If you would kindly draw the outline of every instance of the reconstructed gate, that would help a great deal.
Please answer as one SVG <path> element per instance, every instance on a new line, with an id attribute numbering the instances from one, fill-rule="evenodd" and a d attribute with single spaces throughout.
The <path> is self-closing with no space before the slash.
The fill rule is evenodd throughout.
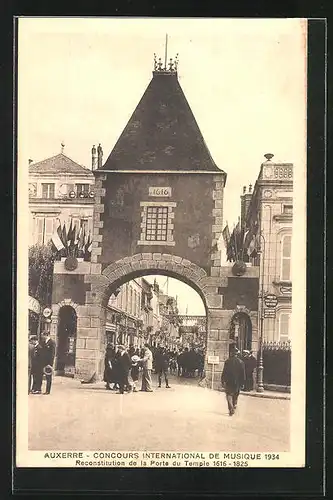
<path id="1" fill-rule="evenodd" d="M 223 216 L 223 195 L 227 174 L 218 168 L 212 159 L 187 101 L 178 81 L 177 72 L 172 68 L 155 69 L 151 82 L 112 151 L 104 164 L 99 150 L 98 167 L 95 171 L 95 192 L 94 223 L 91 262 L 77 262 L 75 266 L 66 266 L 66 262 L 56 262 L 53 296 L 53 335 L 56 330 L 57 318 L 57 304 L 63 299 L 72 299 L 77 305 L 77 321 L 75 366 L 76 376 L 90 378 L 93 373 L 101 376 L 105 345 L 105 326 L 106 306 L 111 293 L 128 280 L 148 274 L 161 274 L 179 279 L 196 290 L 204 301 L 207 317 L 207 354 L 219 355 L 220 363 L 215 372 L 218 379 L 229 350 L 229 330 L 231 318 L 238 309 L 246 308 L 251 322 L 252 346 L 256 350 L 257 332 L 258 277 L 256 268 L 247 268 L 243 276 L 234 276 L 230 267 L 221 267 L 221 255 L 217 244 L 222 232 Z M 210 366 L 206 365 L 205 370 L 209 380 Z M 93 166 L 95 161 L 93 149 Z"/>

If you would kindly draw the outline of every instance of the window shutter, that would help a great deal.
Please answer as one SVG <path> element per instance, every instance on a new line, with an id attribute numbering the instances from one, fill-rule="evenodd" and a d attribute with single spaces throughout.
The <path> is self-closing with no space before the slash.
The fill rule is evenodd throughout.
<path id="1" fill-rule="evenodd" d="M 50 218 L 46 218 L 45 221 L 45 229 L 44 244 L 47 244 L 48 242 L 52 237 L 53 233 L 54 219 Z"/>
<path id="2" fill-rule="evenodd" d="M 280 338 L 280 341 L 287 341 L 289 337 L 289 319 L 290 315 L 287 313 L 282 313 L 280 316 L 280 330 L 279 334 Z"/>
<path id="3" fill-rule="evenodd" d="M 43 244 L 44 223 L 44 218 L 39 217 L 37 218 L 36 219 L 36 243 L 41 244 Z"/>

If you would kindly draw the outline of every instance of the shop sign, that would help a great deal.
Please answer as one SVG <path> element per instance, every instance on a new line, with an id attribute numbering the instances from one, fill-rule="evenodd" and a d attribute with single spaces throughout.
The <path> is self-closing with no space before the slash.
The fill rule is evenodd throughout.
<path id="1" fill-rule="evenodd" d="M 30 296 L 28 298 L 28 309 L 36 313 L 37 314 L 39 314 L 41 308 L 39 303 L 38 300 Z"/>
<path id="2" fill-rule="evenodd" d="M 276 307 L 278 303 L 278 299 L 276 295 L 274 294 L 267 294 L 264 298 L 264 302 L 266 307 L 269 308 L 274 308 Z"/>
<path id="3" fill-rule="evenodd" d="M 276 310 L 271 308 L 272 309 L 264 309 L 264 318 L 275 318 L 276 316 Z"/>

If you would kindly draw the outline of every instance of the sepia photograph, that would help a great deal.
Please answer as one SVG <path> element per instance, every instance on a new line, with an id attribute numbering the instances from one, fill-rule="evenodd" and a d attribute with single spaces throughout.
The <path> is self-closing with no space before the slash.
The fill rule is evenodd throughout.
<path id="1" fill-rule="evenodd" d="M 306 177 L 307 21 L 303 19 L 60 18 L 18 18 L 17 45 L 18 177 L 18 212 L 16 452 L 17 467 L 305 467 L 306 314 Z"/>

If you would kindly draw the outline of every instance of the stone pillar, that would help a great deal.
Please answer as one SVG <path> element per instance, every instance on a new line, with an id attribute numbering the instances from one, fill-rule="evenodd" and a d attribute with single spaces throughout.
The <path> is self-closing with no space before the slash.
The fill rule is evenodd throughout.
<path id="1" fill-rule="evenodd" d="M 219 364 L 214 366 L 214 389 L 219 389 L 221 386 L 221 375 L 225 361 L 229 355 L 229 328 L 232 311 L 229 311 L 221 309 L 208 309 L 208 327 L 207 348 L 205 364 L 206 383 L 208 387 L 211 387 L 212 377 L 212 365 L 208 363 L 208 356 L 212 355 L 219 356 Z"/>

